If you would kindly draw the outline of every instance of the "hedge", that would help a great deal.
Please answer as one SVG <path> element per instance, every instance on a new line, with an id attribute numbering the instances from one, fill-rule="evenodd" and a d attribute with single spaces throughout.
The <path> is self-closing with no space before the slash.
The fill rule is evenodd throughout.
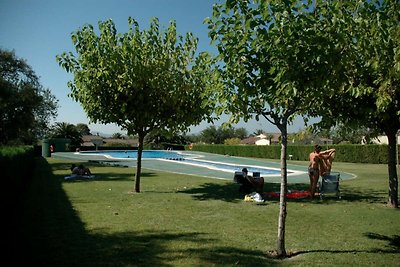
<path id="1" fill-rule="evenodd" d="M 336 151 L 335 161 L 342 162 L 361 163 L 384 164 L 388 163 L 388 145 L 349 145 L 321 145 L 324 150 L 335 147 Z M 215 145 L 193 144 L 191 150 L 234 156 L 249 157 L 273 159 L 280 159 L 281 149 L 280 145 L 263 146 L 251 145 Z M 314 150 L 314 145 L 287 145 L 287 159 L 304 161 L 308 161 L 309 153 Z M 185 150 L 189 150 L 189 146 L 185 146 Z"/>
<path id="2" fill-rule="evenodd" d="M 30 178 L 35 163 L 34 160 L 34 146 L 5 146 L 0 148 L 0 164 L 2 172 L 2 178 L 6 183 L 11 182 L 18 188 L 26 180 Z"/>
<path id="3" fill-rule="evenodd" d="M 27 189 L 31 181 L 35 166 L 34 147 L 32 146 L 24 146 L 12 147 L 6 146 L 8 147 L 0 147 L 0 168 L 2 172 L 1 176 L 3 184 L 2 185 L 3 190 L 2 194 L 3 198 L 3 208 L 4 212 L 7 216 L 7 220 L 6 220 L 10 227 L 17 227 L 21 210 L 21 206 L 26 196 Z M 14 234 L 13 230 L 9 230 Z"/>

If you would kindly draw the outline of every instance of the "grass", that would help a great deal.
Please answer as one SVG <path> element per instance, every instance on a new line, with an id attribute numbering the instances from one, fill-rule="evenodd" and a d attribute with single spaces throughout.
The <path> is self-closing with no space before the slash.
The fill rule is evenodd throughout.
<path id="1" fill-rule="evenodd" d="M 323 199 L 289 200 L 286 228 L 286 249 L 295 253 L 294 257 L 282 260 L 267 258 L 265 252 L 276 248 L 279 201 L 269 200 L 262 204 L 244 202 L 242 194 L 238 192 L 238 185 L 228 181 L 153 171 L 144 169 L 141 183 L 142 193 L 132 193 L 134 185 L 134 169 L 129 168 L 94 165 L 88 165 L 96 176 L 95 180 L 66 181 L 62 178 L 69 173 L 70 161 L 49 158 L 40 159 L 21 220 L 19 239 L 23 240 L 20 253 L 25 255 L 16 261 L 35 265 L 50 266 L 400 266 L 400 211 L 386 207 L 388 182 L 385 165 L 335 163 L 335 169 L 356 174 L 358 178 L 341 182 L 342 199 L 331 198 Z M 266 183 L 267 191 L 277 190 L 279 185 Z M 307 188 L 308 184 L 289 186 L 293 188 Z"/>

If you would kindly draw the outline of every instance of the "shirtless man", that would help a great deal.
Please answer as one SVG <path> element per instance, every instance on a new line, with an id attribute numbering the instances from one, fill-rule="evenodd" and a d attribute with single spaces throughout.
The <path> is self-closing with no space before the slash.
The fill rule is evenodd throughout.
<path id="1" fill-rule="evenodd" d="M 320 160 L 321 158 L 320 165 L 320 175 L 322 176 L 329 175 L 331 171 L 332 164 L 336 153 L 336 150 L 334 149 L 328 149 L 330 150 L 321 151 L 319 154 Z"/>
<path id="2" fill-rule="evenodd" d="M 310 187 L 309 189 L 311 197 L 314 197 L 318 181 L 320 175 L 325 175 L 331 172 L 332 163 L 335 153 L 335 149 L 331 149 L 323 151 L 321 151 L 322 147 L 316 144 L 314 151 L 310 153 L 309 158 L 310 161 L 308 170 L 309 174 L 310 182 Z"/>

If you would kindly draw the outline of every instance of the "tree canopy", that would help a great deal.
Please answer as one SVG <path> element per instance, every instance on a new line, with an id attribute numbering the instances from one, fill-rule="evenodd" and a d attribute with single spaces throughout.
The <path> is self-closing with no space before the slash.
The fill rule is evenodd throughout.
<path id="1" fill-rule="evenodd" d="M 213 12 L 213 18 L 206 19 L 210 32 L 210 37 L 218 48 L 223 78 L 226 84 L 219 97 L 221 105 L 217 111 L 221 113 L 228 112 L 232 114 L 229 123 L 236 123 L 241 118 L 247 120 L 253 117 L 257 119 L 263 117 L 277 126 L 289 123 L 298 115 L 315 115 L 315 105 L 323 92 L 315 89 L 321 86 L 321 78 L 332 63 L 323 58 L 326 49 L 329 45 L 329 40 L 315 37 L 319 29 L 315 28 L 316 18 L 309 12 L 303 1 L 296 2 L 280 1 L 252 1 L 227 1 L 225 5 L 216 5 Z"/>
<path id="2" fill-rule="evenodd" d="M 52 95 L 49 89 L 45 89 L 40 83 L 38 78 L 32 68 L 22 59 L 17 57 L 14 52 L 0 49 L 0 142 L 3 144 L 33 144 L 40 138 L 44 137 L 49 128 L 50 120 L 57 116 L 58 101 L 54 95 Z"/>
<path id="3" fill-rule="evenodd" d="M 149 133 L 166 131 L 171 132 L 186 131 L 189 126 L 198 124 L 205 119 L 211 119 L 214 104 L 208 100 L 212 93 L 213 81 L 212 59 L 206 52 L 196 53 L 198 40 L 191 33 L 187 33 L 185 37 L 177 34 L 175 21 L 171 21 L 166 30 L 160 29 L 158 19 L 153 18 L 149 29 L 141 31 L 138 24 L 132 17 L 128 19 L 129 29 L 125 34 L 118 33 L 112 20 L 99 22 L 99 35 L 90 24 L 72 33 L 72 40 L 76 50 L 75 54 L 71 52 L 58 55 L 57 59 L 61 67 L 74 74 L 74 80 L 67 85 L 71 88 L 71 97 L 81 103 L 89 118 L 94 122 L 109 123 L 115 123 L 127 130 L 130 135 L 138 134 L 139 140 L 139 149 L 135 191 L 140 192 L 141 154 L 144 138 Z"/>
<path id="4" fill-rule="evenodd" d="M 85 135 L 91 135 L 90 129 L 87 124 L 82 123 L 78 123 L 76 126 L 77 129 L 82 136 Z"/>
<path id="5" fill-rule="evenodd" d="M 248 134 L 246 129 L 242 127 L 236 128 L 226 128 L 221 126 L 217 128 L 216 126 L 212 125 L 201 131 L 199 135 L 200 135 L 200 141 L 203 142 L 211 144 L 223 144 L 226 139 L 230 139 L 235 138 L 242 139 L 247 138 Z"/>

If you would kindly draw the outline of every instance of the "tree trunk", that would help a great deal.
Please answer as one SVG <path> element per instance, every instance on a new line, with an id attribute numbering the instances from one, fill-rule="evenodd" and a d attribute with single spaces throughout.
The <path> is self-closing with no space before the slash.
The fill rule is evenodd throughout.
<path id="1" fill-rule="evenodd" d="M 398 186 L 397 165 L 396 167 L 397 161 L 397 147 L 396 132 L 398 131 L 391 130 L 390 131 L 386 131 L 386 134 L 388 138 L 388 163 L 389 185 L 389 193 L 388 206 L 395 208 L 398 208 Z"/>
<path id="2" fill-rule="evenodd" d="M 142 156 L 144 137 L 145 137 L 144 134 L 139 134 L 139 143 L 137 157 L 137 166 L 135 184 L 135 192 L 139 193 L 140 191 L 140 186 L 141 170 Z"/>
<path id="3" fill-rule="evenodd" d="M 284 125 L 280 125 L 279 129 L 281 130 L 281 176 L 280 199 L 280 208 L 278 224 L 278 232 L 277 249 L 277 253 L 279 257 L 286 257 L 285 240 L 285 226 L 287 211 L 287 203 L 286 199 L 287 187 L 287 164 L 286 160 L 287 144 L 287 123 L 282 124 Z"/>

